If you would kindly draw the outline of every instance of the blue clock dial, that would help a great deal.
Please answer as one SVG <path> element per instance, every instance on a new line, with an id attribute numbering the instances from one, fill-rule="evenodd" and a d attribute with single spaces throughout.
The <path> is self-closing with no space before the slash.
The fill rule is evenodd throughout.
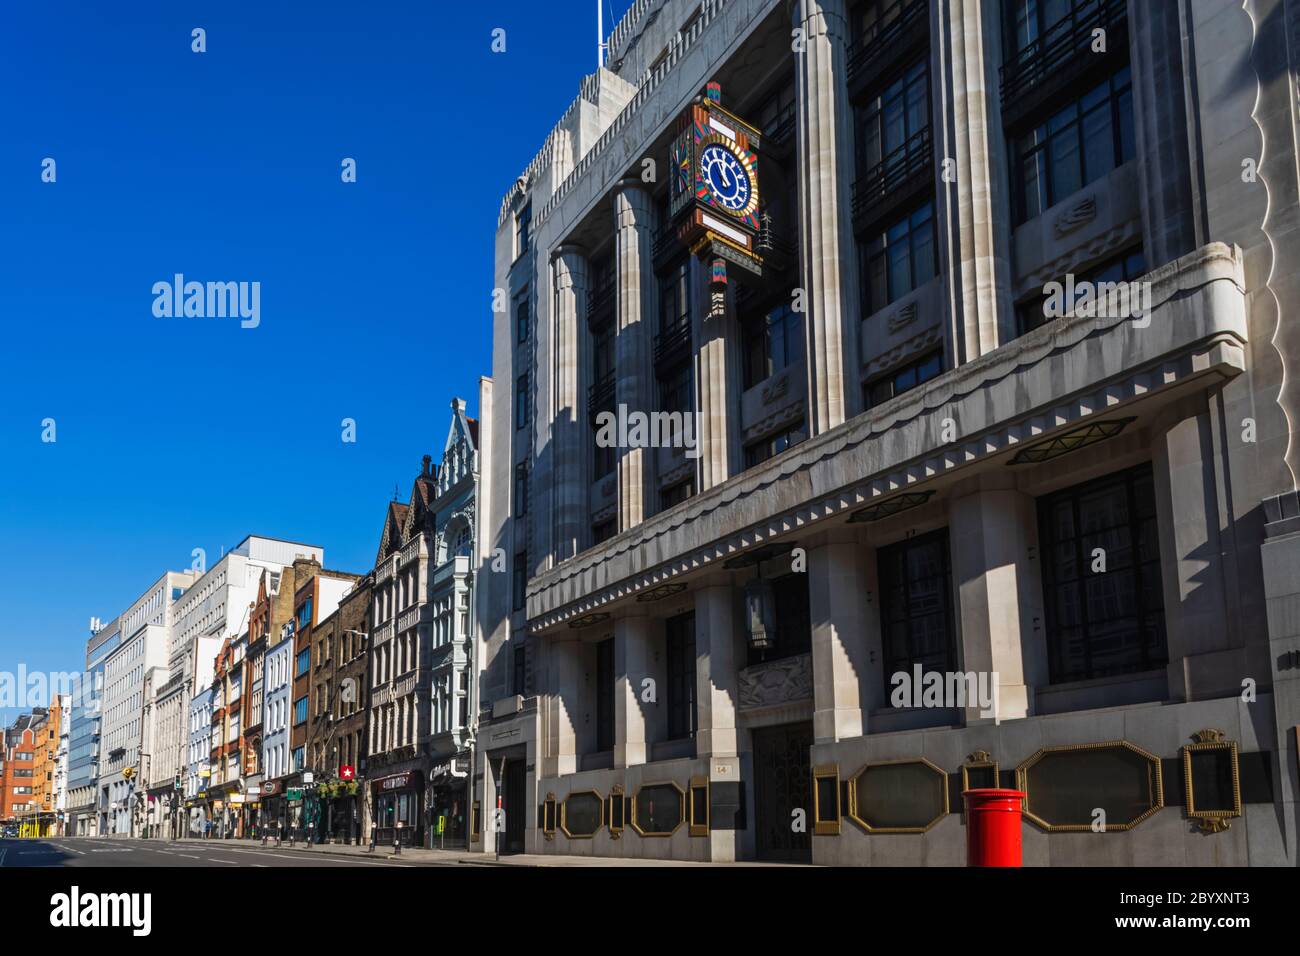
<path id="1" fill-rule="evenodd" d="M 752 185 L 748 172 L 737 156 L 724 146 L 714 143 L 705 147 L 701 154 L 701 175 L 709 187 L 716 202 L 728 211 L 738 211 L 744 209 L 750 200 Z"/>

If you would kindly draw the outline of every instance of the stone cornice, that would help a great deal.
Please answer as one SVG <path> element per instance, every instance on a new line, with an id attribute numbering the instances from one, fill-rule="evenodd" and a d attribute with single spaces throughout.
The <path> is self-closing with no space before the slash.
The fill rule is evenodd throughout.
<path id="1" fill-rule="evenodd" d="M 954 471 L 1200 376 L 1231 377 L 1244 368 L 1246 310 L 1240 251 L 1214 242 L 1145 276 L 1152 285 L 1152 312 L 1148 325 L 1117 317 L 1068 317 L 1049 324 L 793 448 L 553 568 L 530 581 L 526 598 L 530 630 L 538 631 L 699 568 L 716 564 L 767 540 L 849 512 L 880 497 Z M 950 419 L 960 438 L 946 445 L 939 437 Z"/>

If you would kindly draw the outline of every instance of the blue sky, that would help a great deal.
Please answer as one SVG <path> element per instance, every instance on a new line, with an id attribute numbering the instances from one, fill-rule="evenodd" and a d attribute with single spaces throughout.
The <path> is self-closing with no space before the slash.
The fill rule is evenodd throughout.
<path id="1" fill-rule="evenodd" d="M 477 377 L 489 373 L 492 243 L 500 200 L 595 64 L 595 4 L 588 0 L 446 4 L 433 2 L 297 3 L 51 0 L 4 4 L 0 17 L 0 416 L 0 669 L 70 670 L 82 666 L 88 619 L 116 615 L 165 569 L 186 569 L 197 546 L 213 557 L 253 532 L 323 544 L 331 568 L 368 570 L 395 483 L 405 497 L 424 453 L 439 454 L 453 394 L 466 398 L 477 415 Z M 154 318 L 151 287 L 177 273 L 193 280 L 261 282 L 261 325 L 243 330 L 236 319 Z M 340 182 L 343 157 L 357 160 L 357 183 Z M 606 32 L 631 2 L 615 0 L 606 9 Z M 192 28 L 206 29 L 206 53 L 191 52 Z M 340 440 L 344 417 L 357 421 L 356 444 Z M 56 160 L 57 182 L 40 181 L 44 158 Z M 506 30 L 506 53 L 491 52 L 492 30 Z M 44 419 L 55 420 L 56 442 L 41 441 Z"/>

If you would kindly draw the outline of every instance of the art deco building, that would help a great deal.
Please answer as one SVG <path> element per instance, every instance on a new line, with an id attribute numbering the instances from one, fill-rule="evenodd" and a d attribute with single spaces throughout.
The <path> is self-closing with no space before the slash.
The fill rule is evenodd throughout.
<path id="1" fill-rule="evenodd" d="M 1300 386 L 1296 100 L 1300 18 L 1283 0 L 1166 3 L 1105 0 L 637 0 L 609 38 L 608 53 L 504 199 L 495 238 L 494 391 L 486 398 L 480 562 L 501 569 L 478 588 L 483 671 L 475 787 L 477 847 L 614 856 L 946 865 L 965 861 L 962 790 L 1000 785 L 1024 790 L 1026 864 L 1296 864 L 1299 556 Z M 695 450 L 602 439 L 602 414 L 690 413 Z"/>

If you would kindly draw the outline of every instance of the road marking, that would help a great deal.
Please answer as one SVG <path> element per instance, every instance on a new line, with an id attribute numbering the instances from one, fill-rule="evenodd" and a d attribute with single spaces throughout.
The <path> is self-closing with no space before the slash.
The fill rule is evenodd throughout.
<path id="1" fill-rule="evenodd" d="M 279 854 L 268 851 L 245 849 L 230 847 L 232 848 L 224 848 L 224 852 L 246 853 L 288 859 L 300 860 L 309 858 L 299 854 Z M 355 860 L 354 862 L 359 865 L 391 866 L 411 868 L 413 864 L 384 863 L 368 860 Z M 316 858 L 321 862 L 338 863 L 345 863 L 348 857 L 330 857 L 322 854 Z"/>
<path id="2" fill-rule="evenodd" d="M 180 856 L 193 859 L 202 859 L 195 855 L 185 854 L 177 854 Z"/>
<path id="3" fill-rule="evenodd" d="M 4 860 L 7 853 L 7 848 L 0 848 L 0 867 L 4 866 Z"/>

